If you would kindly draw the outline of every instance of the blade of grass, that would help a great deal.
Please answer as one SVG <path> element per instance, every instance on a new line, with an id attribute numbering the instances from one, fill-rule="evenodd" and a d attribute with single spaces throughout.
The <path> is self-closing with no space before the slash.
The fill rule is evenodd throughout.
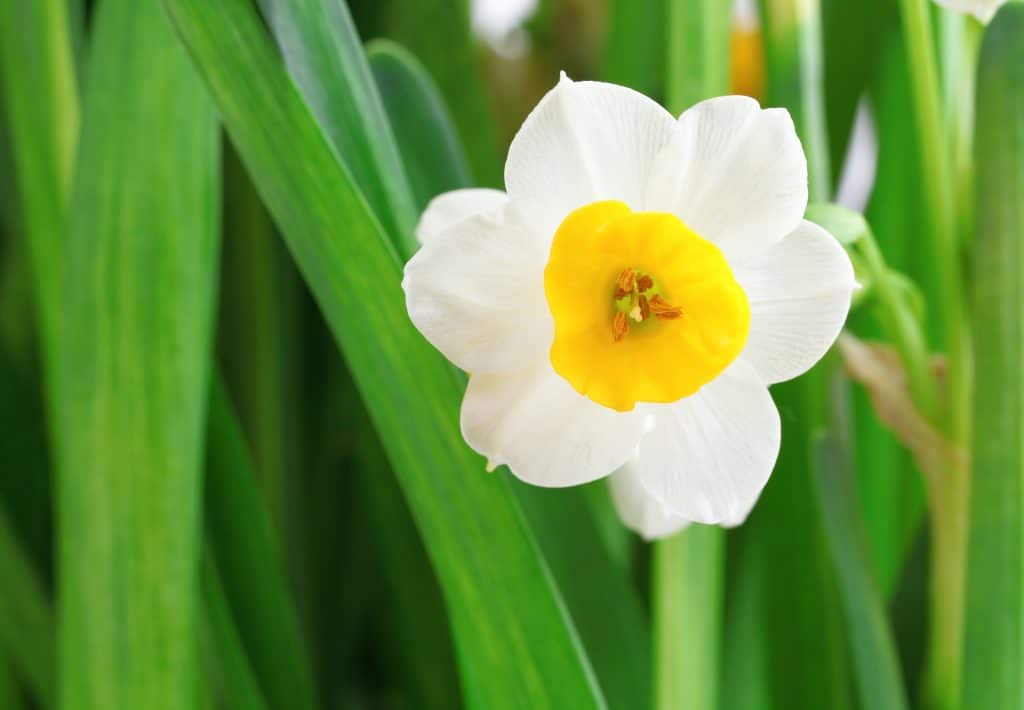
<path id="1" fill-rule="evenodd" d="M 452 118 L 436 86 L 417 59 L 401 46 L 388 40 L 374 40 L 366 46 L 367 58 L 402 155 L 417 209 L 422 210 L 430 199 L 443 192 L 470 186 L 472 182 L 464 150 L 452 123 Z"/>
<path id="2" fill-rule="evenodd" d="M 36 315 L 44 361 L 48 396 L 53 397 L 56 385 L 56 357 L 59 350 L 62 311 L 61 278 L 63 266 L 63 243 L 65 213 L 79 126 L 78 98 L 67 0 L 39 0 L 35 2 L 0 2 L 0 63 L 4 96 L 20 202 L 20 215 L 26 235 L 35 284 Z"/>
<path id="3" fill-rule="evenodd" d="M 8 522 L 5 509 L 0 506 L 0 579 L 4 580 L 4 591 L 0 598 L 0 658 L 10 663 L 26 686 L 43 707 L 53 707 L 55 698 L 55 671 L 54 626 L 52 614 L 43 585 L 25 551 Z"/>
<path id="4" fill-rule="evenodd" d="M 81 146 L 70 210 L 67 266 L 66 323 L 59 396 L 60 639 L 59 650 L 60 699 L 63 708 L 193 708 L 198 699 L 196 625 L 199 560 L 201 450 L 208 377 L 219 221 L 219 138 L 210 103 L 156 1 L 109 0 L 97 8 Z"/>
<path id="5" fill-rule="evenodd" d="M 846 449 L 832 437 L 822 436 L 817 443 L 817 471 L 826 532 L 837 574 L 854 669 L 854 677 L 861 707 L 882 710 L 905 710 L 909 707 L 885 605 L 871 571 Z"/>
<path id="6" fill-rule="evenodd" d="M 285 354 L 286 344 L 282 263 L 287 257 L 278 240 L 271 220 L 233 150 L 226 150 L 224 164 L 224 236 L 221 277 L 218 348 L 227 382 L 237 402 L 237 411 L 251 442 L 256 474 L 274 526 L 275 538 L 283 541 L 286 529 L 285 508 L 286 467 Z"/>
<path id="7" fill-rule="evenodd" d="M 601 71 L 602 78 L 607 81 L 627 86 L 655 98 L 665 97 L 666 24 L 668 17 L 668 5 L 660 0 L 611 0 Z M 677 1 L 672 7 L 678 7 L 685 4 Z"/>
<path id="8" fill-rule="evenodd" d="M 415 208 L 411 200 L 403 165 L 359 39 L 345 3 L 338 0 L 260 0 L 260 5 L 280 47 L 295 85 L 316 117 L 323 131 L 395 243 L 411 249 L 414 242 Z"/>
<path id="9" fill-rule="evenodd" d="M 451 637 L 436 576 L 432 570 L 407 507 L 404 503 L 376 433 L 365 414 L 356 428 L 356 481 L 369 523 L 377 532 L 374 536 L 386 589 L 392 602 L 389 623 L 376 614 L 375 625 L 386 633 L 409 693 L 410 707 L 457 709 L 461 704 Z"/>
<path id="10" fill-rule="evenodd" d="M 1020 367 L 1024 354 L 1024 127 L 1024 4 L 1005 5 L 986 31 L 979 65 L 975 157 L 977 188 L 976 232 L 972 252 L 974 346 L 977 354 L 971 504 L 963 708 L 1016 707 L 1024 703 L 1024 422 L 1024 380 Z"/>
<path id="11" fill-rule="evenodd" d="M 249 5 L 241 0 L 213 4 L 192 0 L 164 0 L 182 38 L 205 77 L 227 127 L 257 187 L 281 229 L 343 351 L 409 503 L 442 584 L 453 626 L 465 691 L 470 698 L 489 707 L 601 707 L 602 698 L 565 610 L 505 480 L 482 475 L 483 461 L 462 444 L 458 428 L 459 393 L 448 366 L 415 331 L 405 313 L 398 260 L 347 170 L 337 159 L 282 69 Z M 290 150 L 280 151 L 274 137 L 288 131 Z"/>
<path id="12" fill-rule="evenodd" d="M 4 653 L 0 652 L 0 706 L 6 710 L 22 710 L 24 707 L 19 686 L 12 667 L 8 664 Z"/>
<path id="13" fill-rule="evenodd" d="M 422 0 L 412 3 L 401 0 L 393 0 L 385 3 L 384 27 L 388 36 L 406 48 L 421 61 L 438 87 L 452 115 L 468 157 L 475 183 L 482 186 L 501 187 L 503 162 L 499 151 L 492 112 L 481 76 L 476 43 L 470 31 L 469 4 L 464 0 Z"/>
<path id="14" fill-rule="evenodd" d="M 309 669 L 310 665 L 285 580 L 278 546 L 265 503 L 256 487 L 256 475 L 250 462 L 240 427 L 223 385 L 217 380 L 211 390 L 207 437 L 207 455 L 204 500 L 207 537 L 210 552 L 220 573 L 214 592 L 223 593 L 230 606 L 229 612 L 237 621 L 239 635 L 251 659 L 252 667 L 270 707 L 306 710 L 316 707 Z"/>
<path id="15" fill-rule="evenodd" d="M 199 629 L 200 645 L 210 686 L 221 699 L 223 706 L 238 710 L 266 710 L 267 706 L 260 692 L 260 688 L 236 628 L 227 599 L 216 568 L 208 555 L 204 561 L 201 577 L 203 602 Z"/>

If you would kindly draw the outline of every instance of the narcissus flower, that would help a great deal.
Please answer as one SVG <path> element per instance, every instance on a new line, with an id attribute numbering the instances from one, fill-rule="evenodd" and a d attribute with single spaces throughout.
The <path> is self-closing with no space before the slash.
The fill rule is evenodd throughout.
<path id="1" fill-rule="evenodd" d="M 992 19 L 1000 7 L 1005 4 L 1006 0 L 935 0 L 938 4 L 957 12 L 972 14 L 982 22 L 987 23 Z"/>
<path id="2" fill-rule="evenodd" d="M 410 317 L 427 339 L 470 376 L 461 414 L 463 436 L 474 449 L 531 484 L 558 487 L 585 483 L 608 475 L 630 461 L 627 481 L 669 518 L 734 525 L 745 519 L 770 475 L 779 449 L 780 421 L 767 385 L 797 376 L 820 359 L 838 335 L 848 311 L 854 280 L 850 261 L 833 236 L 802 218 L 807 202 L 807 164 L 789 114 L 744 97 L 723 97 L 699 103 L 677 120 L 645 96 L 613 84 L 571 81 L 564 76 L 528 117 L 512 143 L 505 168 L 506 192 L 478 189 L 448 192 L 430 203 L 417 230 L 423 246 L 406 267 L 404 285 Z"/>

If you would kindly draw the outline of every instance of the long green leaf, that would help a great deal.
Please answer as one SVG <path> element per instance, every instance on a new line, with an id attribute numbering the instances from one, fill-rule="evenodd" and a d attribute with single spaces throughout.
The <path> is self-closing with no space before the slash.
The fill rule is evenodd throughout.
<path id="1" fill-rule="evenodd" d="M 504 479 L 482 474 L 483 461 L 461 444 L 458 426 L 459 393 L 447 365 L 416 332 L 405 313 L 398 260 L 344 165 L 338 162 L 312 116 L 289 81 L 249 5 L 242 0 L 212 4 L 196 0 L 164 0 L 183 39 L 205 77 L 230 134 L 338 340 L 405 493 L 442 584 L 454 629 L 465 692 L 476 704 L 489 707 L 600 707 L 600 693 L 549 575 Z M 288 150 L 281 150 L 275 137 L 288 133 Z"/>
<path id="2" fill-rule="evenodd" d="M 411 251 L 415 242 L 413 232 L 416 215 L 411 199 L 403 165 L 359 39 L 345 3 L 338 0 L 260 0 L 261 6 L 280 47 L 293 80 L 327 137 L 382 223 L 400 249 Z"/>
<path id="3" fill-rule="evenodd" d="M 611 0 L 607 32 L 603 52 L 601 74 L 605 80 L 630 87 L 652 97 L 662 97 L 665 90 L 666 23 L 668 15 L 668 4 L 659 0 Z"/>
<path id="4" fill-rule="evenodd" d="M 610 707 L 633 708 L 651 698 L 651 651 L 647 617 L 623 567 L 617 567 L 602 539 L 584 491 L 580 488 L 553 491 L 516 483 L 515 490 L 576 625 Z M 434 108 L 441 102 L 430 78 L 413 57 L 392 42 L 378 42 L 368 55 L 382 91 L 410 174 L 423 175 L 418 203 L 445 190 L 468 186 L 468 169 L 464 166 L 456 137 L 445 112 Z"/>
<path id="5" fill-rule="evenodd" d="M 212 689 L 222 700 L 223 706 L 238 710 L 266 710 L 267 706 L 235 625 L 231 610 L 214 563 L 207 557 L 204 562 L 201 579 L 203 601 L 199 634 L 205 670 L 209 676 Z"/>
<path id="6" fill-rule="evenodd" d="M 59 389 L 60 638 L 59 651 L 60 698 L 63 708 L 193 708 L 197 700 L 196 604 L 200 553 L 200 481 L 219 223 L 219 138 L 211 105 L 156 1 L 106 0 L 95 19 L 81 149 L 70 209 L 67 266 L 66 328 Z"/>
<path id="7" fill-rule="evenodd" d="M 0 576 L 5 589 L 0 597 L 0 655 L 6 663 L 10 663 L 38 701 L 45 706 L 52 706 L 55 694 L 55 662 L 53 617 L 43 585 L 24 549 L 7 520 L 5 510 L 0 506 Z"/>
<path id="8" fill-rule="evenodd" d="M 906 710 L 909 706 L 883 598 L 872 575 L 849 464 L 845 456 L 847 449 L 827 435 L 817 442 L 817 471 L 826 531 L 836 570 L 854 668 L 854 678 L 862 707 L 874 710 Z"/>
<path id="9" fill-rule="evenodd" d="M 466 0 L 420 0 L 414 3 L 403 0 L 388 0 L 383 3 L 386 34 L 407 49 L 422 62 L 439 88 L 446 104 L 450 109 L 466 150 L 476 184 L 496 187 L 502 187 L 502 161 L 499 153 L 493 117 L 481 76 L 476 45 L 470 31 L 469 4 Z"/>
<path id="10" fill-rule="evenodd" d="M 451 122 L 451 116 L 432 80 L 415 57 L 398 44 L 387 40 L 375 40 L 367 45 L 367 57 L 399 146 L 417 208 L 423 209 L 431 198 L 442 192 L 470 186 L 472 182 L 463 148 Z"/>
<path id="11" fill-rule="evenodd" d="M 976 388 L 974 403 L 974 430 L 964 691 L 963 708 L 1020 707 L 1024 702 L 1024 377 L 1020 368 L 1024 357 L 1024 4 L 1009 4 L 1001 10 L 987 30 L 979 64 L 975 155 L 977 175 L 976 232 L 973 249 L 973 320 L 975 324 Z"/>
<path id="12" fill-rule="evenodd" d="M 39 0 L 35 2 L 0 2 L 0 63 L 5 106 L 10 127 L 12 152 L 16 169 L 22 219 L 28 242 L 35 282 L 35 298 L 49 392 L 52 396 L 61 325 L 64 220 L 79 125 L 79 107 L 67 0 Z"/>
<path id="13" fill-rule="evenodd" d="M 283 568 L 269 515 L 256 484 L 257 478 L 249 459 L 242 433 L 223 386 L 217 381 L 213 386 L 210 401 L 205 489 L 205 516 L 209 547 L 220 574 L 213 591 L 223 590 L 258 679 L 270 707 L 306 710 L 316 707 L 306 650 L 300 638 L 298 624 L 283 574 Z"/>

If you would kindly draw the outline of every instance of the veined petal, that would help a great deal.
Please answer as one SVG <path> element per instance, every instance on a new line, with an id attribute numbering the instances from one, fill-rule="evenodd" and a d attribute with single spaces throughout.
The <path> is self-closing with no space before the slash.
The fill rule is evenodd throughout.
<path id="1" fill-rule="evenodd" d="M 628 88 L 600 82 L 573 82 L 563 74 L 559 84 L 544 97 L 527 118 L 512 142 L 505 168 L 506 188 L 512 200 L 529 207 L 529 213 L 523 215 L 550 237 L 563 219 L 576 208 L 601 200 L 620 200 L 635 209 L 643 209 L 648 180 L 657 157 L 676 129 L 674 118 L 654 101 Z"/>
<path id="2" fill-rule="evenodd" d="M 770 384 L 791 379 L 805 372 L 825 354 L 837 337 L 846 319 L 855 285 L 854 272 L 849 258 L 836 239 L 822 228 L 804 220 L 797 229 L 763 253 L 732 262 L 734 275 L 746 293 L 751 312 L 751 323 L 747 343 L 741 357 L 753 365 L 765 383 Z"/>
<path id="3" fill-rule="evenodd" d="M 439 195 L 430 201 L 420 219 L 416 229 L 416 235 L 419 242 L 423 244 L 459 222 L 469 217 L 499 210 L 508 202 L 506 193 L 497 190 L 482 188 L 471 188 L 451 191 Z"/>
<path id="4" fill-rule="evenodd" d="M 546 249 L 535 232 L 515 217 L 509 204 L 499 210 L 465 218 L 430 238 L 406 266 L 403 286 L 411 319 L 424 336 L 450 360 L 464 370 L 479 373 L 521 368 L 522 364 L 545 356 L 553 338 L 553 323 L 545 300 L 543 278 Z"/>
<path id="5" fill-rule="evenodd" d="M 548 487 L 561 487 L 581 484 L 603 477 L 618 468 L 631 457 L 642 432 L 642 419 L 635 412 L 619 413 L 596 404 L 575 392 L 567 382 L 555 373 L 545 358 L 523 371 L 488 374 L 472 373 L 463 403 L 461 417 L 463 436 L 473 449 L 487 457 L 492 465 L 506 464 L 517 477 L 531 484 Z"/>
<path id="6" fill-rule="evenodd" d="M 632 463 L 628 463 L 608 477 L 613 502 L 620 517 L 625 525 L 648 541 L 670 536 L 683 529 L 689 524 L 688 520 L 669 511 L 645 489 Z"/>
<path id="7" fill-rule="evenodd" d="M 674 404 L 648 407 L 647 411 L 654 414 L 654 426 L 641 440 L 635 462 L 637 473 L 647 491 L 673 513 L 695 522 L 731 526 L 740 524 L 747 516 L 767 481 L 777 458 L 780 442 L 780 417 L 768 391 L 752 367 L 741 359 L 697 393 Z"/>
<path id="8" fill-rule="evenodd" d="M 725 96 L 700 102 L 681 115 L 675 137 L 659 157 L 647 199 L 648 209 L 673 212 L 695 232 L 712 241 L 730 258 L 759 251 L 779 240 L 799 225 L 807 204 L 808 194 L 806 159 L 789 113 L 783 109 L 762 109 L 754 99 L 740 96 Z"/>
<path id="9" fill-rule="evenodd" d="M 938 4 L 957 12 L 972 14 L 984 23 L 988 23 L 1006 0 L 935 0 Z"/>

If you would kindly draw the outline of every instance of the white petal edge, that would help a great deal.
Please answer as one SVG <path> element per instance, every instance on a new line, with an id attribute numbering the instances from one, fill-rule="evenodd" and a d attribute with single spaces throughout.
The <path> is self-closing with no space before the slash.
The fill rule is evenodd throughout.
<path id="1" fill-rule="evenodd" d="M 761 109 L 756 100 L 742 96 L 724 96 L 700 102 L 681 115 L 675 137 L 659 157 L 646 202 L 649 209 L 672 212 L 698 234 L 715 243 L 729 257 L 756 253 L 782 238 L 799 224 L 807 206 L 808 192 L 806 159 L 790 115 L 784 108 Z"/>
<path id="2" fill-rule="evenodd" d="M 644 202 L 648 181 L 656 159 L 677 128 L 673 117 L 653 100 L 626 87 L 600 82 L 573 82 L 563 74 L 558 84 L 546 94 L 529 115 L 512 142 L 505 167 L 505 183 L 510 199 L 529 209 L 523 215 L 550 237 L 567 215 L 576 208 L 600 200 L 621 200 L 635 210 L 646 209 Z"/>
<path id="3" fill-rule="evenodd" d="M 510 204 L 498 210 L 465 218 L 430 238 L 406 265 L 403 286 L 410 318 L 423 335 L 450 360 L 462 369 L 473 372 L 490 372 L 521 368 L 523 363 L 546 355 L 553 337 L 553 324 L 544 294 L 543 271 L 548 254 L 534 232 L 515 217 Z"/>
<path id="4" fill-rule="evenodd" d="M 745 520 L 768 480 L 778 456 L 781 432 L 779 414 L 767 389 L 751 366 L 738 359 L 721 375 L 692 396 L 670 405 L 651 406 L 649 410 L 654 416 L 654 426 L 641 440 L 635 461 L 637 474 L 646 490 L 671 513 L 695 522 L 735 526 Z"/>
<path id="5" fill-rule="evenodd" d="M 422 244 L 427 242 L 464 219 L 481 214 L 499 211 L 509 200 L 504 192 L 486 188 L 470 188 L 451 191 L 437 196 L 430 201 L 420 219 L 416 229 L 417 240 Z"/>
<path id="6" fill-rule="evenodd" d="M 611 475 L 608 480 L 613 503 L 620 518 L 626 527 L 638 534 L 646 541 L 650 541 L 670 536 L 680 531 L 688 525 L 690 521 L 669 511 L 644 488 L 632 463 L 628 463 Z"/>
<path id="7" fill-rule="evenodd" d="M 751 311 L 751 322 L 748 340 L 741 357 L 753 365 L 766 384 L 790 380 L 806 371 L 822 358 L 837 338 L 846 320 L 856 283 L 850 259 L 837 240 L 825 230 L 814 223 L 803 221 L 797 229 L 761 254 L 734 261 L 731 265 L 735 276 L 747 295 Z"/>
<path id="8" fill-rule="evenodd" d="M 513 474 L 525 482 L 544 487 L 562 487 L 587 483 L 610 474 L 630 458 L 642 433 L 642 418 L 635 412 L 621 413 L 599 405 L 580 395 L 543 360 L 517 372 L 471 375 L 461 411 L 462 433 L 468 444 L 479 453 L 487 457 L 491 466 L 507 464 Z"/>
<path id="9" fill-rule="evenodd" d="M 973 15 L 982 22 L 987 24 L 994 16 L 1000 7 L 1005 4 L 1006 0 L 935 0 L 938 4 L 956 12 L 969 13 Z"/>

